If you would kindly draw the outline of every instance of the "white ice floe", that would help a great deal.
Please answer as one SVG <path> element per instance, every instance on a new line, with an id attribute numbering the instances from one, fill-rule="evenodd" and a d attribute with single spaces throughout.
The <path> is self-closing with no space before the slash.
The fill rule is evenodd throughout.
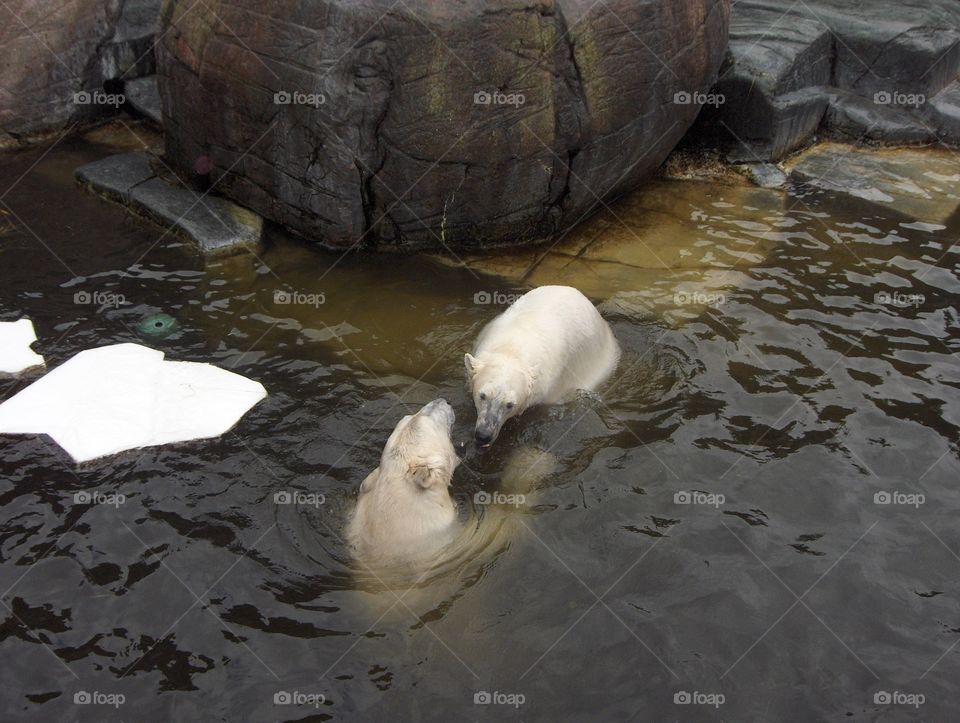
<path id="1" fill-rule="evenodd" d="M 27 319 L 21 319 L 15 322 L 0 322 L 0 373 L 14 374 L 29 368 L 44 365 L 44 358 L 33 351 L 30 347 L 37 339 L 32 322 Z"/>
<path id="2" fill-rule="evenodd" d="M 246 412 L 267 395 L 265 388 L 259 383 L 206 363 L 164 361 L 163 352 L 135 344 L 126 343 L 83 351 L 0 405 L 0 433 L 27 434 L 49 434 L 77 463 L 130 449 L 219 436 L 229 430 Z"/>

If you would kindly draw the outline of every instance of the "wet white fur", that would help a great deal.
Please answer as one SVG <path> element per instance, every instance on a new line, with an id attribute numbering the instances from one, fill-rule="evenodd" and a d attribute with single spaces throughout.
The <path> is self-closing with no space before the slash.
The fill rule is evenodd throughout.
<path id="1" fill-rule="evenodd" d="M 542 286 L 527 293 L 485 327 L 478 338 L 473 356 L 475 363 L 468 362 L 468 373 L 472 369 L 471 386 L 476 391 L 479 382 L 497 379 L 500 367 L 507 366 L 522 370 L 528 378 L 528 387 L 511 390 L 516 396 L 516 414 L 537 404 L 552 404 L 570 401 L 579 389 L 594 391 L 607 380 L 616 367 L 620 356 L 620 350 L 610 327 L 589 300 L 577 289 L 565 286 Z"/>
<path id="2" fill-rule="evenodd" d="M 347 539 L 362 564 L 380 566 L 429 560 L 451 541 L 458 531 L 456 509 L 448 490 L 453 473 L 459 461 L 449 437 L 454 414 L 445 401 L 441 410 L 430 411 L 433 402 L 415 415 L 406 416 L 399 422 L 384 447 L 379 466 L 362 482 L 356 506 L 347 528 Z"/>

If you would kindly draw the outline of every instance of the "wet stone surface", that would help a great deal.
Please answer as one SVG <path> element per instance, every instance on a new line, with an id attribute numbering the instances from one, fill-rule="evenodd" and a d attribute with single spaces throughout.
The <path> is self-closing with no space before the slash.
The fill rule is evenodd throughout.
<path id="1" fill-rule="evenodd" d="M 203 253 L 213 255 L 236 253 L 246 248 L 256 248 L 261 242 L 263 223 L 259 216 L 224 199 L 200 193 L 171 182 L 156 174 L 156 162 L 146 153 L 134 152 L 110 156 L 77 169 L 76 176 L 80 183 L 91 190 L 124 205 L 136 214 L 150 219 L 192 240 Z"/>

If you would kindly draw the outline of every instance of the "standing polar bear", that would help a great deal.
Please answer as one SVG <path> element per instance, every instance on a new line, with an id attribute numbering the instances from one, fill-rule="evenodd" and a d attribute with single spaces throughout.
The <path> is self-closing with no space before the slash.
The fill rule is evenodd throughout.
<path id="1" fill-rule="evenodd" d="M 569 401 L 579 389 L 594 391 L 609 378 L 618 363 L 620 350 L 611 329 L 590 301 L 577 289 L 565 286 L 543 286 L 526 293 L 508 309 L 485 327 L 478 338 L 473 355 L 465 354 L 466 374 L 478 415 L 475 433 L 476 443 L 485 448 L 494 441 L 505 421 L 536 405 Z"/>

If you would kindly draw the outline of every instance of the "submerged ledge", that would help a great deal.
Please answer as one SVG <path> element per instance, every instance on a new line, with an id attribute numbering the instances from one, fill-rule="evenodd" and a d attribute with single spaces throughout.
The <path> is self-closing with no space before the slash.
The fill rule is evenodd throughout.
<path id="1" fill-rule="evenodd" d="M 247 249 L 260 247 L 263 233 L 263 222 L 260 216 L 228 200 L 194 191 L 177 182 L 172 182 L 164 178 L 156 171 L 149 155 L 141 151 L 114 155 L 78 168 L 75 175 L 81 186 L 109 200 L 125 206 L 128 210 L 194 242 L 199 250 L 206 255 L 229 255 Z"/>

